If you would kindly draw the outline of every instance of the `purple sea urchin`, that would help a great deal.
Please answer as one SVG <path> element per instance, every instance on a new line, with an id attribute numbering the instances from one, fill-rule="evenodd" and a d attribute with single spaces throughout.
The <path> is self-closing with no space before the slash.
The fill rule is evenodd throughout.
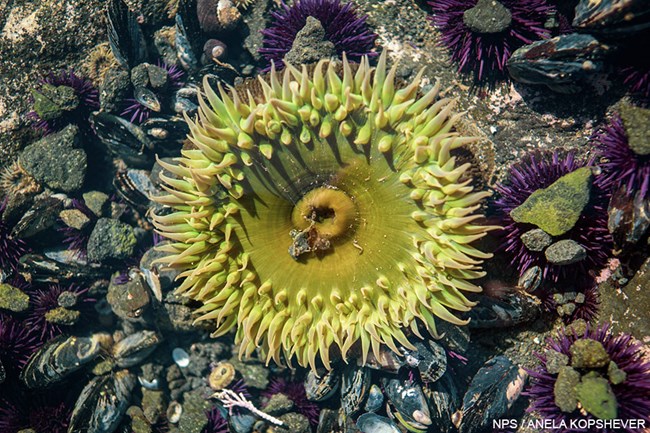
<path id="1" fill-rule="evenodd" d="M 297 412 L 307 417 L 311 425 L 318 425 L 320 410 L 319 406 L 315 403 L 307 399 L 305 388 L 303 382 L 288 382 L 283 379 L 273 379 L 269 384 L 267 388 L 262 394 L 264 397 L 269 398 L 276 394 L 282 393 L 288 397 L 295 405 Z"/>
<path id="2" fill-rule="evenodd" d="M 591 139 L 591 143 L 595 145 L 600 155 L 600 165 L 603 169 L 603 173 L 598 182 L 601 187 L 613 192 L 624 188 L 627 195 L 633 196 L 638 192 L 642 198 L 650 198 L 650 154 L 637 154 L 630 146 L 628 135 L 620 115 L 615 114 L 609 123 L 598 130 Z"/>
<path id="3" fill-rule="evenodd" d="M 98 218 L 85 204 L 83 200 L 74 198 L 76 199 L 72 199 L 72 208 L 73 208 L 79 211 L 88 218 L 89 222 L 86 227 L 79 229 L 67 226 L 59 228 L 58 231 L 64 235 L 63 243 L 67 245 L 68 249 L 77 252 L 77 256 L 85 260 L 87 255 L 87 243 L 93 228 Z"/>
<path id="4" fill-rule="evenodd" d="M 160 174 L 168 194 L 155 200 L 173 208 L 173 213 L 154 216 L 156 230 L 174 242 L 158 247 L 169 254 L 160 261 L 183 271 L 177 292 L 203 303 L 198 320 L 216 320 L 218 327 L 213 336 L 223 335 L 236 326 L 241 355 L 249 355 L 260 345 L 268 361 L 296 358 L 300 365 L 316 368 L 317 358 L 330 369 L 330 356 L 345 357 L 352 345 L 359 342 L 363 363 L 371 349 L 378 358 L 381 343 L 398 352 L 397 342 L 412 349 L 403 328 L 419 335 L 418 322 L 435 335 L 435 317 L 464 325 L 451 311 L 468 311 L 473 305 L 462 292 L 477 292 L 481 289 L 469 281 L 483 276 L 481 260 L 491 256 L 470 245 L 495 227 L 476 224 L 483 216 L 475 214 L 488 192 L 473 190 L 469 163 L 460 165 L 452 151 L 476 140 L 451 131 L 460 115 L 453 115 L 451 99 L 436 100 L 440 85 L 434 86 L 423 96 L 418 93 L 422 72 L 403 89 L 395 86 L 396 66 L 387 71 L 385 53 L 374 69 L 365 56 L 354 72 L 344 55 L 343 63 L 322 60 L 310 71 L 304 64 L 300 70 L 288 65 L 281 74 L 275 71 L 246 88 L 214 91 L 206 81 L 198 117 L 189 121 L 191 145 L 174 164 L 159 162 L 171 174 Z"/>
<path id="5" fill-rule="evenodd" d="M 67 433 L 71 409 L 66 397 L 61 395 L 41 394 L 30 394 L 14 393 L 7 399 L 0 399 L 0 433 L 16 433 L 20 431 L 28 431 L 38 433 Z"/>
<path id="6" fill-rule="evenodd" d="M 30 293 L 32 308 L 28 316 L 25 320 L 25 325 L 40 333 L 42 340 L 50 339 L 64 332 L 62 326 L 69 326 L 76 322 L 84 309 L 84 306 L 95 301 L 95 300 L 86 296 L 88 289 L 75 285 L 66 286 L 56 285 L 50 285 L 46 288 L 42 289 L 33 289 Z M 69 307 L 65 307 L 61 306 L 61 296 L 65 291 L 73 300 L 73 305 Z"/>
<path id="7" fill-rule="evenodd" d="M 618 419 L 623 420 L 643 420 L 650 423 L 650 363 L 644 359 L 641 343 L 633 341 L 630 335 L 624 334 L 614 336 L 606 325 L 596 329 L 588 327 L 584 336 L 578 336 L 573 333 L 563 333 L 555 339 L 548 339 L 549 350 L 544 354 L 536 354 L 541 364 L 530 372 L 532 383 L 526 393 L 531 399 L 530 411 L 539 412 L 544 418 L 553 420 L 556 426 L 561 426 L 563 420 L 567 427 L 556 430 L 562 433 L 587 431 L 585 428 L 571 427 L 570 420 Z M 594 425 L 588 432 L 601 433 L 617 431 L 638 432 L 637 427 L 620 429 L 608 428 L 598 428 Z"/>
<path id="8" fill-rule="evenodd" d="M 2 217 L 7 203 L 5 198 L 0 204 L 0 269 L 7 270 L 16 270 L 19 258 L 30 250 L 27 245 L 23 240 L 14 238 L 11 234 L 11 229 Z"/>
<path id="9" fill-rule="evenodd" d="M 431 21 L 441 32 L 441 44 L 450 50 L 453 61 L 457 62 L 459 71 L 472 74 L 479 82 L 493 73 L 499 78 L 505 77 L 506 63 L 512 52 L 523 45 L 548 37 L 551 33 L 543 26 L 553 8 L 543 0 L 434 0 L 428 2 L 432 9 Z"/>
<path id="10" fill-rule="evenodd" d="M 215 406 L 206 413 L 208 421 L 206 426 L 203 429 L 201 433 L 227 433 L 231 430 L 229 430 L 227 421 L 222 414 L 222 409 L 216 406 Z"/>
<path id="11" fill-rule="evenodd" d="M 533 193 L 549 187 L 564 176 L 590 165 L 576 159 L 573 150 L 562 156 L 556 151 L 552 153 L 532 153 L 511 167 L 509 176 L 506 182 L 498 184 L 496 188 L 500 196 L 495 202 L 495 206 L 505 226 L 502 232 L 505 238 L 502 250 L 511 256 L 512 264 L 521 274 L 533 266 L 540 266 L 543 278 L 557 282 L 561 276 L 570 276 L 569 281 L 576 282 L 581 279 L 591 280 L 588 271 L 596 271 L 605 265 L 611 245 L 611 237 L 608 231 L 606 206 L 607 194 L 596 181 L 590 189 L 588 202 L 571 228 L 561 234 L 552 236 L 542 230 L 538 233 L 548 240 L 538 248 L 528 244 L 525 238 L 534 230 L 540 230 L 536 225 L 513 220 L 512 212 L 526 202 Z M 584 249 L 584 258 L 572 264 L 554 264 L 548 259 L 547 246 L 562 240 L 571 240 Z"/>
<path id="12" fill-rule="evenodd" d="M 39 340 L 35 334 L 27 327 L 22 323 L 8 315 L 0 313 L 0 360 L 7 371 L 14 371 L 21 368 L 25 364 L 29 357 L 39 346 Z"/>
<path id="13" fill-rule="evenodd" d="M 70 123 L 76 123 L 83 119 L 87 119 L 90 112 L 99 108 L 99 94 L 97 89 L 92 85 L 91 81 L 77 75 L 72 69 L 68 71 L 61 71 L 59 75 L 51 73 L 40 81 L 33 95 L 35 103 L 34 110 L 27 115 L 34 123 L 34 127 L 47 134 L 60 130 Z"/>
<path id="14" fill-rule="evenodd" d="M 154 111 L 142 103 L 136 98 L 136 97 L 125 100 L 126 107 L 124 109 L 121 113 L 122 116 L 130 116 L 130 122 L 135 123 L 141 123 L 148 119 Z M 183 84 L 184 71 L 176 65 L 171 65 L 164 62 L 158 61 L 157 66 L 165 70 L 168 80 L 167 89 L 172 90 L 180 88 Z"/>
<path id="15" fill-rule="evenodd" d="M 269 62 L 274 61 L 276 68 L 280 68 L 284 63 L 283 59 L 291 49 L 297 34 L 305 25 L 308 17 L 314 17 L 319 21 L 325 31 L 325 38 L 334 45 L 335 50 L 340 56 L 345 52 L 349 59 L 359 61 L 363 55 L 372 55 L 371 49 L 377 36 L 366 25 L 366 16 L 359 16 L 352 2 L 343 4 L 338 0 L 299 0 L 291 7 L 282 2 L 281 6 L 282 11 L 272 12 L 274 21 L 268 28 L 262 31 L 264 37 L 263 46 L 259 51 Z"/>
<path id="16" fill-rule="evenodd" d="M 630 92 L 646 104 L 650 103 L 650 66 L 627 66 L 620 69 L 620 73 L 623 77 L 624 83 L 629 86 Z"/>

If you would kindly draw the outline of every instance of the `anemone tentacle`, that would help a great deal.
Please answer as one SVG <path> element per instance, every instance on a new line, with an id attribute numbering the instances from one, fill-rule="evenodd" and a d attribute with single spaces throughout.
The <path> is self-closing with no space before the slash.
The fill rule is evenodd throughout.
<path id="1" fill-rule="evenodd" d="M 295 356 L 300 365 L 315 368 L 318 358 L 329 369 L 331 346 L 337 347 L 343 357 L 358 342 L 364 361 L 370 349 L 377 354 L 382 343 L 397 351 L 397 343 L 411 348 L 404 327 L 417 331 L 416 318 L 435 336 L 435 316 L 462 325 L 452 311 L 466 311 L 474 305 L 463 293 L 481 291 L 469 281 L 483 276 L 479 263 L 490 256 L 470 244 L 495 227 L 480 225 L 476 211 L 488 192 L 474 192 L 468 172 L 470 164 L 459 164 L 453 150 L 477 140 L 452 130 L 460 115 L 452 114 L 453 100 L 437 99 L 439 84 L 419 95 L 422 74 L 402 89 L 395 84 L 396 66 L 387 70 L 385 53 L 372 69 L 366 56 L 355 69 L 344 56 L 342 63 L 322 60 L 310 71 L 289 65 L 279 74 L 273 66 L 269 75 L 246 89 L 213 90 L 206 81 L 197 117 L 188 120 L 191 141 L 174 164 L 160 162 L 169 173 L 160 175 L 168 193 L 156 200 L 173 208 L 172 214 L 154 216 L 158 232 L 173 241 L 159 248 L 169 254 L 160 261 L 182 270 L 178 292 L 203 303 L 198 320 L 214 319 L 219 324 L 213 336 L 223 335 L 236 326 L 241 355 L 248 355 L 259 346 L 276 362 Z"/>

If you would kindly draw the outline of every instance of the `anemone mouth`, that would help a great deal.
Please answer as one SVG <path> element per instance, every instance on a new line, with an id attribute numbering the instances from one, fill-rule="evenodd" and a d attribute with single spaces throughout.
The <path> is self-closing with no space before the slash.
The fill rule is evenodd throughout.
<path id="1" fill-rule="evenodd" d="M 387 71 L 385 53 L 374 70 L 365 57 L 355 69 L 347 62 L 320 61 L 311 72 L 288 65 L 281 74 L 272 69 L 266 79 L 259 78 L 259 93 L 249 88 L 213 91 L 206 82 L 198 117 L 189 121 L 191 147 L 184 150 L 176 165 L 161 163 L 172 175 L 161 174 L 169 194 L 157 200 L 174 208 L 172 214 L 155 216 L 157 231 L 175 242 L 160 248 L 170 254 L 161 261 L 184 270 L 178 291 L 203 303 L 197 320 L 216 319 L 215 337 L 236 327 L 241 354 L 248 355 L 260 345 L 269 360 L 295 357 L 300 365 L 316 368 L 317 358 L 329 369 L 330 349 L 339 351 L 344 358 L 352 345 L 359 342 L 364 363 L 370 348 L 377 355 L 382 343 L 399 352 L 396 342 L 411 348 L 404 327 L 419 335 L 418 320 L 435 336 L 435 316 L 462 325 L 452 311 L 467 311 L 473 304 L 462 293 L 481 291 L 470 280 L 481 277 L 480 262 L 491 256 L 470 245 L 493 228 L 476 223 L 482 216 L 475 213 L 488 192 L 475 192 L 465 175 L 471 164 L 458 164 L 451 151 L 476 140 L 451 131 L 460 115 L 452 115 L 453 100 L 437 100 L 438 85 L 422 96 L 419 92 L 422 71 L 410 85 L 399 88 L 395 85 L 396 66 Z"/>

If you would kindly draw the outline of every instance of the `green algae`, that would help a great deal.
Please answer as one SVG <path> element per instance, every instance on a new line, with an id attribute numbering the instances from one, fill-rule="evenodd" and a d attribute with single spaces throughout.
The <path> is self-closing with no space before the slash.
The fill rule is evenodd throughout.
<path id="1" fill-rule="evenodd" d="M 510 216 L 517 222 L 533 224 L 552 236 L 559 236 L 572 229 L 589 201 L 592 179 L 591 167 L 582 167 L 560 178 L 548 187 L 534 192 L 521 205 L 510 212 Z"/>

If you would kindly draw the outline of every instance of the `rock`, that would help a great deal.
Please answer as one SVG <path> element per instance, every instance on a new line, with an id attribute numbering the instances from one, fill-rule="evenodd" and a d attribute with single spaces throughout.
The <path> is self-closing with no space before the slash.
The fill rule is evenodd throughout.
<path id="1" fill-rule="evenodd" d="M 141 403 L 144 416 L 150 424 L 156 424 L 161 418 L 161 417 L 165 412 L 165 396 L 162 391 L 150 390 L 142 387 L 142 403 Z"/>
<path id="2" fill-rule="evenodd" d="M 319 20 L 311 16 L 308 16 L 305 25 L 297 34 L 293 42 L 291 50 L 285 55 L 284 60 L 288 63 L 294 65 L 313 63 L 322 59 L 326 59 L 337 55 L 335 47 L 333 43 L 326 39 L 325 31 Z"/>
<path id="3" fill-rule="evenodd" d="M 576 391 L 578 399 L 582 406 L 582 408 L 599 419 L 613 419 L 617 418 L 617 404 L 616 397 L 607 379 L 600 377 L 596 372 L 591 372 L 582 377 L 580 384 L 576 384 Z"/>
<path id="4" fill-rule="evenodd" d="M 624 370 L 620 369 L 614 361 L 610 361 L 608 368 L 608 376 L 609 380 L 612 384 L 617 385 L 622 383 L 627 379 L 627 374 Z"/>
<path id="5" fill-rule="evenodd" d="M 542 251 L 552 243 L 552 237 L 545 232 L 541 229 L 537 228 L 538 229 L 533 229 L 521 235 L 520 239 L 524 244 L 528 250 L 538 252 Z"/>
<path id="6" fill-rule="evenodd" d="M 184 394 L 183 408 L 183 412 L 178 424 L 179 430 L 184 433 L 201 433 L 208 421 L 206 413 L 211 408 L 211 403 L 198 391 L 189 392 Z"/>
<path id="7" fill-rule="evenodd" d="M 579 262 L 586 258 L 586 250 L 576 242 L 570 239 L 565 239 L 557 242 L 548 247 L 545 252 L 546 259 L 551 263 L 558 265 L 567 265 Z"/>
<path id="8" fill-rule="evenodd" d="M 620 107 L 619 111 L 628 139 L 628 144 L 631 150 L 638 155 L 650 155 L 650 109 L 625 104 Z"/>
<path id="9" fill-rule="evenodd" d="M 89 191 L 82 195 L 84 202 L 85 206 L 93 212 L 97 217 L 101 217 L 107 215 L 110 207 L 110 203 L 109 196 L 103 192 L 97 191 Z"/>
<path id="10" fill-rule="evenodd" d="M 264 411 L 269 414 L 275 416 L 281 415 L 286 413 L 292 410 L 294 406 L 293 401 L 288 398 L 285 394 L 281 393 L 276 394 L 272 395 L 267 403 L 264 407 Z"/>
<path id="11" fill-rule="evenodd" d="M 22 312 L 27 310 L 29 306 L 29 296 L 19 289 L 8 284 L 0 284 L 0 309 L 5 309 L 14 312 Z"/>
<path id="12" fill-rule="evenodd" d="M 52 189 L 67 192 L 73 192 L 81 188 L 84 182 L 87 166 L 87 159 L 85 151 L 80 148 L 80 138 L 79 129 L 74 125 L 69 125 L 61 131 L 51 134 L 28 146 L 21 152 L 19 159 L 21 166 L 40 183 L 44 184 Z"/>
<path id="13" fill-rule="evenodd" d="M 121 108 L 120 104 L 127 98 L 129 97 L 129 91 L 131 87 L 131 83 L 128 72 L 120 68 L 114 68 L 107 71 L 105 79 L 99 87 L 100 103 L 101 110 L 108 112 L 119 112 Z"/>
<path id="14" fill-rule="evenodd" d="M 233 356 L 229 361 L 235 368 L 235 369 L 241 373 L 245 384 L 249 387 L 260 389 L 265 389 L 268 385 L 269 381 L 268 377 L 269 371 L 261 362 L 251 361 L 244 362 Z"/>
<path id="15" fill-rule="evenodd" d="M 68 209 L 62 210 L 59 214 L 59 218 L 69 227 L 73 228 L 77 230 L 83 230 L 90 223 L 90 219 L 84 213 L 77 209 Z"/>
<path id="16" fill-rule="evenodd" d="M 168 64 L 176 64 L 177 58 L 175 48 L 175 27 L 171 26 L 164 26 L 156 31 L 153 38 L 156 49 L 157 50 L 162 61 Z"/>
<path id="17" fill-rule="evenodd" d="M 284 426 L 280 427 L 276 427 L 273 431 L 276 433 L 310 433 L 311 431 L 309 421 L 307 417 L 301 414 L 297 413 L 288 413 L 279 417 L 280 420 L 284 422 Z"/>
<path id="18" fill-rule="evenodd" d="M 47 322 L 55 324 L 67 326 L 71 326 L 77 323 L 80 317 L 80 312 L 76 310 L 72 310 L 62 307 L 57 307 L 46 312 L 45 317 Z"/>
<path id="19" fill-rule="evenodd" d="M 79 104 L 79 100 L 73 88 L 68 86 L 56 86 L 49 84 L 42 84 L 40 91 L 33 90 L 31 91 L 34 102 L 34 110 L 42 120 L 52 120 L 61 116 L 64 111 L 73 111 Z"/>
<path id="20" fill-rule="evenodd" d="M 96 262 L 103 262 L 113 260 L 124 260 L 130 257 L 134 254 L 137 242 L 133 228 L 129 225 L 113 219 L 107 218 L 100 218 L 91 233 L 87 244 L 88 260 Z"/>
<path id="21" fill-rule="evenodd" d="M 62 292 L 57 298 L 57 302 L 60 307 L 69 308 L 74 307 L 77 303 L 78 297 L 76 293 L 67 290 Z"/>
<path id="22" fill-rule="evenodd" d="M 551 374 L 558 374 L 562 368 L 568 365 L 569 361 L 569 357 L 562 353 L 558 352 L 554 350 L 545 350 L 546 361 L 546 365 L 547 371 Z"/>
<path id="23" fill-rule="evenodd" d="M 509 10 L 498 1 L 490 0 L 479 0 L 474 7 L 466 10 L 463 14 L 463 23 L 474 32 L 481 34 L 489 34 L 498 33 L 508 28 L 512 21 L 512 16 Z"/>
<path id="24" fill-rule="evenodd" d="M 166 70 L 158 66 L 147 63 L 143 63 L 138 65 L 131 70 L 131 82 L 136 87 L 150 87 L 154 89 L 162 89 L 167 83 L 168 75 Z"/>
<path id="25" fill-rule="evenodd" d="M 611 279 L 601 284 L 598 291 L 601 297 L 600 312 L 598 322 L 599 326 L 605 323 L 610 324 L 613 333 L 623 332 L 631 334 L 640 341 L 647 341 L 650 331 L 650 293 L 650 258 L 646 260 L 627 284 L 618 284 Z"/>
<path id="26" fill-rule="evenodd" d="M 602 344 L 598 341 L 584 338 L 577 340 L 570 346 L 571 360 L 571 366 L 575 368 L 598 368 L 606 366 L 609 364 L 610 360 L 609 356 Z"/>
<path id="27" fill-rule="evenodd" d="M 565 330 L 566 335 L 575 335 L 579 337 L 585 335 L 587 328 L 587 322 L 583 319 L 577 319 L 568 325 Z"/>
<path id="28" fill-rule="evenodd" d="M 128 408 L 126 414 L 131 418 L 131 429 L 132 433 L 152 433 L 152 426 L 148 422 L 145 417 L 141 408 L 137 406 L 132 406 Z"/>
<path id="29" fill-rule="evenodd" d="M 582 167 L 560 178 L 548 187 L 534 192 L 521 205 L 510 212 L 510 216 L 517 222 L 533 224 L 552 236 L 560 236 L 573 228 L 589 200 L 592 178 L 591 167 Z"/>
<path id="30" fill-rule="evenodd" d="M 256 1 L 249 7 L 249 11 L 243 21 L 248 28 L 247 36 L 244 40 L 243 45 L 249 55 L 257 62 L 261 61 L 263 56 L 259 53 L 259 49 L 263 46 L 263 37 L 262 30 L 267 28 L 267 23 L 270 19 L 270 15 L 269 10 L 273 2 L 265 1 Z"/>
<path id="31" fill-rule="evenodd" d="M 580 373 L 570 367 L 566 366 L 560 369 L 557 380 L 554 385 L 554 390 L 555 404 L 564 412 L 571 413 L 576 409 L 578 400 L 575 388 L 580 381 Z"/>

